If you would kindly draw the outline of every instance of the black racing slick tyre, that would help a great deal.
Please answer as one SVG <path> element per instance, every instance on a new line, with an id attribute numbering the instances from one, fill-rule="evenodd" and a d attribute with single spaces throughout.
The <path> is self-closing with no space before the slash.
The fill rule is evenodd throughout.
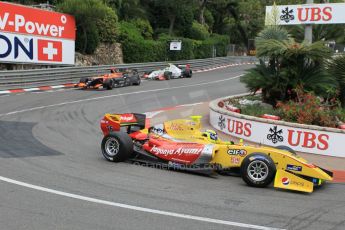
<path id="1" fill-rule="evenodd" d="M 164 73 L 164 77 L 166 80 L 170 80 L 171 78 L 171 73 L 167 71 L 165 72 Z"/>
<path id="2" fill-rule="evenodd" d="M 83 77 L 80 79 L 80 83 L 87 83 L 88 79 L 87 77 Z"/>
<path id="3" fill-rule="evenodd" d="M 186 78 L 192 78 L 192 73 L 193 75 L 192 70 L 188 70 L 190 71 L 186 73 Z"/>
<path id="4" fill-rule="evenodd" d="M 103 83 L 103 88 L 107 88 L 105 89 L 109 90 L 113 89 L 114 84 L 112 79 L 106 79 Z"/>
<path id="5" fill-rule="evenodd" d="M 240 171 L 242 179 L 250 186 L 255 187 L 265 187 L 272 183 L 274 179 L 276 171 L 276 168 L 274 163 L 270 156 L 260 153 L 253 153 L 249 155 L 243 160 L 243 161 L 241 165 Z"/>
<path id="6" fill-rule="evenodd" d="M 133 144 L 132 140 L 127 133 L 123 132 L 111 132 L 111 133 L 103 138 L 101 145 L 102 153 L 105 158 L 109 161 L 116 162 L 121 162 L 126 160 L 132 155 L 133 151 Z"/>
<path id="7" fill-rule="evenodd" d="M 139 77 L 137 81 L 135 84 L 137 86 L 139 86 L 141 83 L 141 79 Z"/>
<path id="8" fill-rule="evenodd" d="M 290 147 L 281 145 L 281 146 L 274 147 L 281 150 L 285 150 L 293 154 L 293 155 L 297 155 L 297 153 L 291 148 Z"/>

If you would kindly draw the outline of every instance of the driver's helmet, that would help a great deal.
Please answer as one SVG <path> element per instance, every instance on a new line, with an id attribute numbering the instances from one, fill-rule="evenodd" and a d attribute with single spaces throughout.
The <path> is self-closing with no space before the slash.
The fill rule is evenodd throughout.
<path id="1" fill-rule="evenodd" d="M 209 137 L 210 139 L 216 141 L 218 140 L 218 136 L 216 132 L 213 130 L 205 130 L 205 132 L 203 132 L 203 136 Z"/>

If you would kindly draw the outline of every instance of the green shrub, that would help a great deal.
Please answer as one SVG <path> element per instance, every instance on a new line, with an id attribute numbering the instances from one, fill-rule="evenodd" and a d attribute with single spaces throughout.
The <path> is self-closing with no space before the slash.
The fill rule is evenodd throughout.
<path id="1" fill-rule="evenodd" d="M 210 35 L 207 29 L 207 27 L 195 21 L 194 20 L 192 26 L 189 30 L 187 34 L 189 38 L 197 40 L 206 40 Z"/>
<path id="2" fill-rule="evenodd" d="M 241 112 L 243 114 L 244 114 L 252 116 L 260 117 L 265 114 L 280 116 L 281 118 L 282 112 L 282 111 L 278 109 L 274 109 L 273 107 L 263 106 L 255 104 L 253 105 L 240 106 Z"/>
<path id="3" fill-rule="evenodd" d="M 213 49 L 216 49 L 216 56 L 220 57 L 221 56 L 226 56 L 227 54 L 228 47 L 229 43 L 229 36 L 223 35 L 213 34 L 211 37 L 203 41 L 194 41 L 194 54 L 195 58 L 199 59 L 202 58 L 209 58 L 213 56 Z"/>
<path id="4" fill-rule="evenodd" d="M 119 25 L 119 34 L 118 41 L 122 43 L 124 43 L 128 41 L 129 40 L 137 40 L 144 39 L 141 34 L 137 27 L 132 23 L 124 21 L 121 21 Z"/>
<path id="5" fill-rule="evenodd" d="M 151 40 L 145 40 L 142 34 L 142 30 L 136 26 L 133 22 L 126 22 L 124 21 L 120 23 L 120 32 L 118 40 L 122 43 L 122 47 L 124 59 L 124 62 L 128 63 L 143 62 L 150 62 L 161 61 L 165 60 L 166 52 L 166 46 L 164 42 Z"/>
<path id="6" fill-rule="evenodd" d="M 197 59 L 209 58 L 212 57 L 213 53 L 213 44 L 206 41 L 199 41 L 195 40 L 193 41 L 194 49 L 194 57 Z"/>
<path id="7" fill-rule="evenodd" d="M 217 51 L 217 57 L 226 56 L 228 51 L 228 46 L 230 42 L 230 40 L 229 36 L 225 35 L 213 34 L 212 35 L 209 40 L 215 47 Z"/>
<path id="8" fill-rule="evenodd" d="M 124 60 L 126 63 L 149 62 L 163 61 L 165 58 L 165 44 L 159 41 L 148 40 L 140 39 L 130 39 L 123 43 L 122 46 L 123 50 Z"/>
<path id="9" fill-rule="evenodd" d="M 97 29 L 89 29 L 87 32 L 87 45 L 85 51 L 86 54 L 93 54 L 96 50 L 100 41 L 99 39 L 99 35 Z"/>
<path id="10" fill-rule="evenodd" d="M 333 112 L 322 107 L 320 99 L 316 97 L 313 93 L 303 93 L 301 89 L 299 93 L 298 101 L 293 101 L 291 100 L 285 103 L 279 102 L 277 105 L 278 108 L 282 110 L 282 118 L 287 121 L 300 123 L 301 124 L 306 124 L 322 126 L 331 127 L 337 127 L 337 122 L 332 114 Z"/>
<path id="11" fill-rule="evenodd" d="M 93 54 L 97 48 L 97 47 L 99 43 L 99 35 L 97 29 L 95 25 L 90 25 L 90 26 L 85 32 L 81 30 L 80 30 L 77 31 L 76 48 L 77 51 L 87 54 Z"/>
<path id="12" fill-rule="evenodd" d="M 264 102 L 270 103 L 274 106 L 279 101 L 286 101 L 291 99 L 290 91 L 298 87 L 302 87 L 305 92 L 313 91 L 319 96 L 328 97 L 329 93 L 329 89 L 337 88 L 338 83 L 334 77 L 330 75 L 324 66 L 324 62 L 331 57 L 331 50 L 327 47 L 325 47 L 324 42 L 316 42 L 311 44 L 305 43 L 298 43 L 293 40 L 285 30 L 279 27 L 268 27 L 261 32 L 256 40 L 257 55 L 260 59 L 260 64 L 254 68 L 249 70 L 247 74 L 241 78 L 241 82 L 245 83 L 247 88 L 253 92 L 262 89 L 262 94 Z"/>
<path id="13" fill-rule="evenodd" d="M 328 64 L 327 69 L 328 73 L 329 71 L 338 82 L 339 88 L 338 86 L 339 94 L 339 99 L 341 103 L 343 108 L 345 108 L 345 55 L 343 54 L 341 55 L 331 59 Z"/>
<path id="14" fill-rule="evenodd" d="M 207 25 L 211 28 L 213 27 L 215 20 L 211 12 L 211 10 L 210 12 L 207 8 L 204 12 L 205 21 Z"/>
<path id="15" fill-rule="evenodd" d="M 97 21 L 97 26 L 99 33 L 99 37 L 101 42 L 113 43 L 116 42 L 118 34 L 119 34 L 118 22 L 118 18 L 115 12 L 115 11 L 108 7 L 106 9 L 106 14 L 102 20 Z"/>
<path id="16" fill-rule="evenodd" d="M 345 109 L 343 108 L 338 107 L 336 108 L 333 110 L 332 109 L 332 114 L 333 116 L 338 118 L 340 121 L 345 123 Z"/>
<path id="17" fill-rule="evenodd" d="M 226 52 L 230 37 L 216 34 L 205 40 L 196 40 L 185 38 L 174 37 L 164 33 L 159 34 L 158 40 L 148 40 L 144 37 L 142 28 L 146 28 L 147 25 L 142 24 L 143 20 L 136 20 L 129 22 L 121 22 L 119 28 L 120 33 L 117 40 L 122 43 L 124 58 L 124 62 L 139 62 L 163 61 L 167 60 L 171 61 L 186 60 L 197 58 L 207 58 L 212 57 L 212 52 L 213 48 L 217 48 L 217 56 L 226 56 Z M 170 51 L 170 41 L 177 40 L 182 41 L 182 47 L 181 51 Z"/>
<path id="18" fill-rule="evenodd" d="M 153 34 L 153 30 L 151 25 L 149 21 L 144 19 L 134 19 L 136 20 L 131 20 L 130 22 L 135 25 L 144 39 L 152 39 Z"/>
<path id="19" fill-rule="evenodd" d="M 169 61 L 184 60 L 193 59 L 194 57 L 194 55 L 193 50 L 194 52 L 193 40 L 191 39 L 183 38 L 179 38 L 168 36 L 164 36 L 162 37 L 158 40 L 165 44 L 166 56 L 166 57 Z M 179 40 L 182 42 L 182 46 L 180 51 L 170 51 L 170 41 L 172 41 L 173 40 Z"/>
<path id="20" fill-rule="evenodd" d="M 102 1 L 94 0 L 65 0 L 57 5 L 57 10 L 66 13 L 73 15 L 75 17 L 77 29 L 76 46 L 76 50 L 82 53 L 91 54 L 95 51 L 100 41 L 110 42 L 114 41 L 116 37 L 117 31 L 116 27 L 117 17 L 114 11 L 110 8 L 105 5 Z"/>
<path id="21" fill-rule="evenodd" d="M 158 39 L 166 37 L 170 37 L 169 33 L 169 29 L 167 28 L 157 28 L 154 32 L 154 37 Z"/>

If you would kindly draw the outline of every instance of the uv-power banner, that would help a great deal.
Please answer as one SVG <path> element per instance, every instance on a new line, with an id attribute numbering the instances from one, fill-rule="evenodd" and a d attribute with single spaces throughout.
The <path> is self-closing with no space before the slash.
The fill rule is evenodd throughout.
<path id="1" fill-rule="evenodd" d="M 316 4 L 294 5 L 266 6 L 266 25 L 278 24 L 279 25 L 287 25 L 310 24 L 340 24 L 345 23 L 345 3 L 335 3 L 331 4 Z"/>
<path id="2" fill-rule="evenodd" d="M 344 147 L 345 137 L 345 133 L 337 133 L 297 128 L 282 125 L 278 125 L 243 119 L 227 115 L 211 110 L 210 111 L 210 124 L 215 128 L 225 133 L 238 138 L 242 138 L 246 140 L 271 146 L 278 146 L 282 145 L 290 147 L 297 151 L 317 154 L 329 156 L 345 157 L 345 151 Z"/>
<path id="3" fill-rule="evenodd" d="M 74 17 L 66 14 L 43 10 L 4 2 L 0 2 L 0 62 L 21 63 L 31 63 L 69 65 L 74 65 L 75 47 L 75 21 Z"/>

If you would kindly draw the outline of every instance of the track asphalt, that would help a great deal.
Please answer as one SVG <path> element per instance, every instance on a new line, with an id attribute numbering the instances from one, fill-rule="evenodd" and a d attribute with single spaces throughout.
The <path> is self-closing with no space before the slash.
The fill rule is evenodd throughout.
<path id="1" fill-rule="evenodd" d="M 239 177 L 215 176 L 209 177 L 179 172 L 156 169 L 124 163 L 115 164 L 104 160 L 100 152 L 100 143 L 102 136 L 99 126 L 99 121 L 104 114 L 110 112 L 144 112 L 153 111 L 165 107 L 202 102 L 229 95 L 242 93 L 246 90 L 239 80 L 239 75 L 243 74 L 249 65 L 216 70 L 211 72 L 194 74 L 193 78 L 167 81 L 145 83 L 138 87 L 134 86 L 106 91 L 93 91 L 69 90 L 38 93 L 13 94 L 0 97 L 0 229 L 10 230 L 27 229 L 43 230 L 58 229 L 239 229 L 345 229 L 345 184 L 328 184 L 311 194 L 288 192 L 271 188 L 259 189 L 248 187 Z M 192 113 L 185 109 L 179 115 L 186 117 Z"/>

